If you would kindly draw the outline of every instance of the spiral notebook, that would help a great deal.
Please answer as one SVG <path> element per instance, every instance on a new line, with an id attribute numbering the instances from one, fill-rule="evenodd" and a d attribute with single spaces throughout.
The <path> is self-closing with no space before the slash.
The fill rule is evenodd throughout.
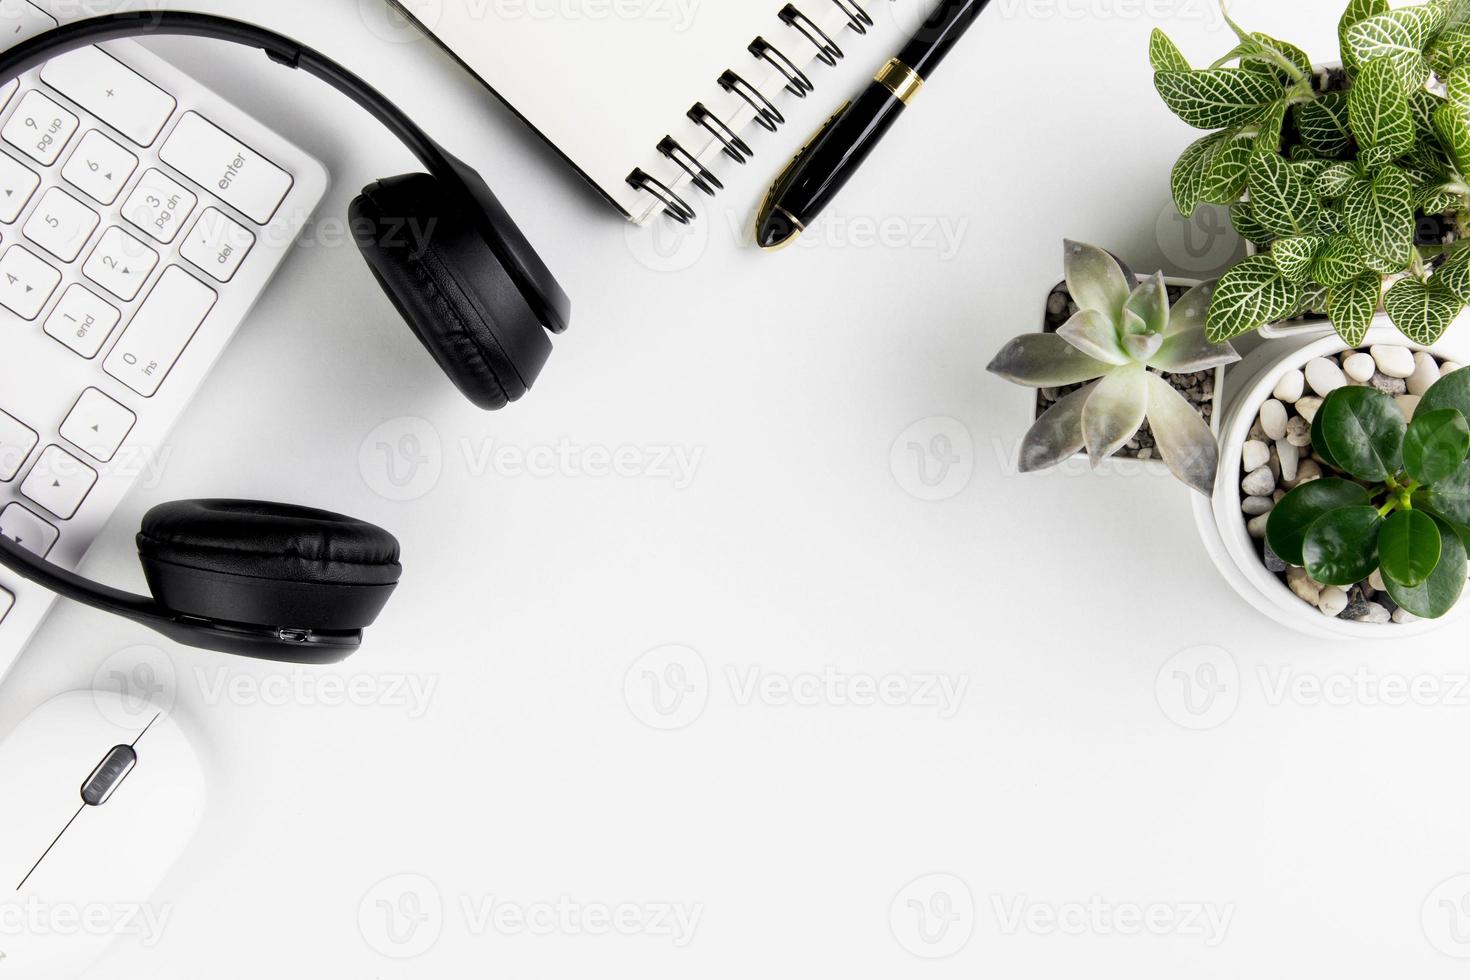
<path id="1" fill-rule="evenodd" d="M 866 6 L 890 0 L 800 0 L 780 7 L 764 0 L 590 0 L 542 4 L 534 0 L 388 0 L 476 76 L 631 220 L 642 224 L 661 212 L 683 223 L 695 218 L 692 196 L 719 192 L 721 163 L 745 162 L 754 154 L 742 133 L 753 123 L 774 132 L 784 124 L 783 99 L 810 94 L 816 87 L 815 62 L 834 65 L 875 22 Z"/>

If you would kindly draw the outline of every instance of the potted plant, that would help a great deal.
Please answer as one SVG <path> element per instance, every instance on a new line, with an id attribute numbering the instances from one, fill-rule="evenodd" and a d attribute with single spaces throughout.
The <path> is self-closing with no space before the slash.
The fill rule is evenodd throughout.
<path id="1" fill-rule="evenodd" d="M 1403 334 L 1419 345 L 1435 344 L 1470 301 L 1470 31 L 1470 1 L 1438 0 L 1392 10 L 1383 0 L 1352 0 L 1340 22 L 1341 69 L 1318 71 L 1300 48 L 1260 33 L 1247 33 L 1225 14 L 1239 41 L 1235 48 L 1207 68 L 1194 69 L 1164 32 L 1154 31 L 1150 53 L 1157 88 L 1165 103 L 1187 124 L 1212 131 L 1187 148 L 1172 172 L 1174 203 L 1187 216 L 1202 202 L 1229 206 L 1234 226 L 1257 250 L 1222 276 L 1208 315 L 1208 338 L 1216 343 L 1316 311 L 1324 314 L 1348 346 L 1360 346 L 1380 309 Z"/>
<path id="2" fill-rule="evenodd" d="M 1026 333 L 1010 341 L 991 363 L 988 370 L 1014 383 L 1044 390 L 1056 389 L 1055 402 L 1043 412 L 1022 441 L 1020 471 L 1031 472 L 1056 465 L 1083 450 L 1094 467 L 1123 449 L 1147 423 L 1161 460 L 1176 477 L 1207 496 L 1214 488 L 1220 452 L 1203 404 L 1189 400 L 1167 377 L 1214 371 L 1239 359 L 1231 345 L 1206 340 L 1206 318 L 1215 284 L 1195 285 L 1171 304 L 1168 285 L 1161 273 L 1141 282 L 1107 251 L 1070 240 L 1064 247 L 1067 298 L 1077 311 L 1054 332 Z"/>
<path id="3" fill-rule="evenodd" d="M 1372 327 L 1359 350 L 1336 336 L 1275 341 L 1259 348 L 1236 367 L 1223 409 L 1221 465 L 1213 500 L 1196 502 L 1196 515 L 1206 546 L 1229 582 L 1253 605 L 1281 623 L 1315 635 L 1355 638 L 1402 637 L 1432 629 L 1464 613 L 1464 540 L 1470 536 L 1470 464 L 1459 450 L 1460 419 L 1470 407 L 1470 373 L 1458 369 L 1470 348 L 1464 340 L 1448 338 L 1433 349 L 1407 342 L 1390 325 Z"/>

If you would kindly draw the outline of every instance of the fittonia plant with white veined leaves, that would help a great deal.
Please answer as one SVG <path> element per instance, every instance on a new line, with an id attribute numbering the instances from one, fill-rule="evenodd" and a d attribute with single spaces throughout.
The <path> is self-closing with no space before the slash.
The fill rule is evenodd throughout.
<path id="1" fill-rule="evenodd" d="M 1470 0 L 1437 0 L 1390 10 L 1388 0 L 1352 0 L 1338 25 L 1343 69 L 1336 85 L 1314 85 L 1311 61 L 1299 48 L 1259 33 L 1247 33 L 1226 16 L 1240 43 L 1217 63 L 1197 71 L 1163 32 L 1155 30 L 1150 51 L 1157 89 L 1169 107 L 1189 125 L 1215 131 L 1187 148 L 1171 178 L 1176 205 L 1188 217 L 1201 202 L 1229 206 L 1236 230 L 1263 250 L 1233 267 L 1220 281 L 1209 316 L 1208 335 L 1218 341 L 1309 312 L 1324 313 L 1349 345 L 1360 345 L 1381 303 L 1394 324 L 1416 343 L 1434 344 L 1470 301 Z M 1426 216 L 1453 234 L 1420 240 L 1417 225 Z"/>
<path id="2" fill-rule="evenodd" d="M 1085 448 L 1094 467 L 1123 447 L 1148 420 L 1163 460 L 1180 480 L 1206 495 L 1212 494 L 1218 467 L 1218 445 L 1213 433 L 1198 411 L 1161 374 L 1186 374 L 1211 369 L 1239 360 L 1229 343 L 1211 343 L 1206 337 L 1206 320 L 1214 285 L 1207 283 L 1188 291 L 1172 308 L 1162 274 L 1139 282 L 1105 250 L 1069 240 L 1065 246 L 1066 285 L 1079 312 L 1054 334 L 1030 332 L 1007 343 L 988 370 L 1014 383 L 1035 388 L 1065 387 L 1090 381 L 1086 386 L 1064 397 L 1039 418 L 1023 441 L 1019 468 L 1026 473 L 1056 465 Z"/>

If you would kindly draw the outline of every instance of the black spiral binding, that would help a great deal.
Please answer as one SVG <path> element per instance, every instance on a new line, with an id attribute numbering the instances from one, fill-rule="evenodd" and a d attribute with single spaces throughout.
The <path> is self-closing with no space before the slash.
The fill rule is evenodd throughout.
<path id="1" fill-rule="evenodd" d="M 748 49 L 753 56 L 766 61 L 783 74 L 787 80 L 785 89 L 796 97 L 803 98 L 816 89 L 810 77 L 782 52 L 763 37 L 759 36 L 750 44 Z"/>
<path id="2" fill-rule="evenodd" d="M 866 34 L 869 27 L 874 25 L 874 20 L 856 0 L 832 0 L 849 18 L 849 27 L 859 34 Z"/>
<path id="3" fill-rule="evenodd" d="M 710 196 L 714 196 L 717 189 L 723 189 L 724 185 L 713 172 L 706 167 L 671 136 L 667 136 L 658 144 L 658 150 L 685 170 L 694 185 Z"/>
<path id="4" fill-rule="evenodd" d="M 809 17 L 792 4 L 787 4 L 779 14 L 781 20 L 801 33 L 817 48 L 819 60 L 830 67 L 835 67 L 838 61 L 844 58 L 844 53 L 831 37 Z"/>
<path id="5" fill-rule="evenodd" d="M 717 80 L 723 90 L 739 96 L 755 113 L 755 122 L 774 134 L 787 120 L 773 102 L 735 70 L 725 70 Z M 785 90 L 802 99 L 817 88 L 809 75 L 792 59 L 761 35 L 747 47 L 752 56 L 771 65 L 786 78 Z M 725 155 L 742 165 L 755 155 L 749 143 L 701 101 L 688 110 L 688 118 L 716 137 Z M 803 35 L 816 49 L 816 58 L 830 67 L 845 57 L 843 50 L 818 23 L 790 2 L 778 14 L 783 22 Z M 664 182 L 638 167 L 627 177 L 627 183 L 654 196 L 663 206 L 664 215 L 681 224 L 689 224 L 697 215 L 688 202 Z M 693 185 L 711 197 L 724 186 L 715 174 L 673 137 L 666 135 L 656 149 L 679 166 L 688 176 Z M 847 17 L 849 28 L 862 35 L 876 22 L 856 0 L 833 0 Z"/>
<path id="6" fill-rule="evenodd" d="M 690 109 L 688 116 L 693 122 L 704 127 L 723 144 L 724 152 L 738 164 L 745 164 L 754 154 L 752 148 L 736 133 L 702 102 L 698 102 Z"/>

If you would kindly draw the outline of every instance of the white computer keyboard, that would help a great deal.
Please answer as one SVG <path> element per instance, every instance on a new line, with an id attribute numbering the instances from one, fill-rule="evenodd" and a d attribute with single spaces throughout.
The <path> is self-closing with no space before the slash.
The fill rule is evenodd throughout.
<path id="1" fill-rule="evenodd" d="M 131 485 L 161 472 L 163 439 L 297 238 L 328 187 L 322 164 L 133 41 L 121 41 L 66 54 L 0 89 L 0 534 L 63 566 L 75 568 Z M 9 667 L 47 612 L 52 596 L 0 570 L 0 676 Z M 9 45 L 52 27 L 68 0 L 0 0 L 0 45 Z"/>

